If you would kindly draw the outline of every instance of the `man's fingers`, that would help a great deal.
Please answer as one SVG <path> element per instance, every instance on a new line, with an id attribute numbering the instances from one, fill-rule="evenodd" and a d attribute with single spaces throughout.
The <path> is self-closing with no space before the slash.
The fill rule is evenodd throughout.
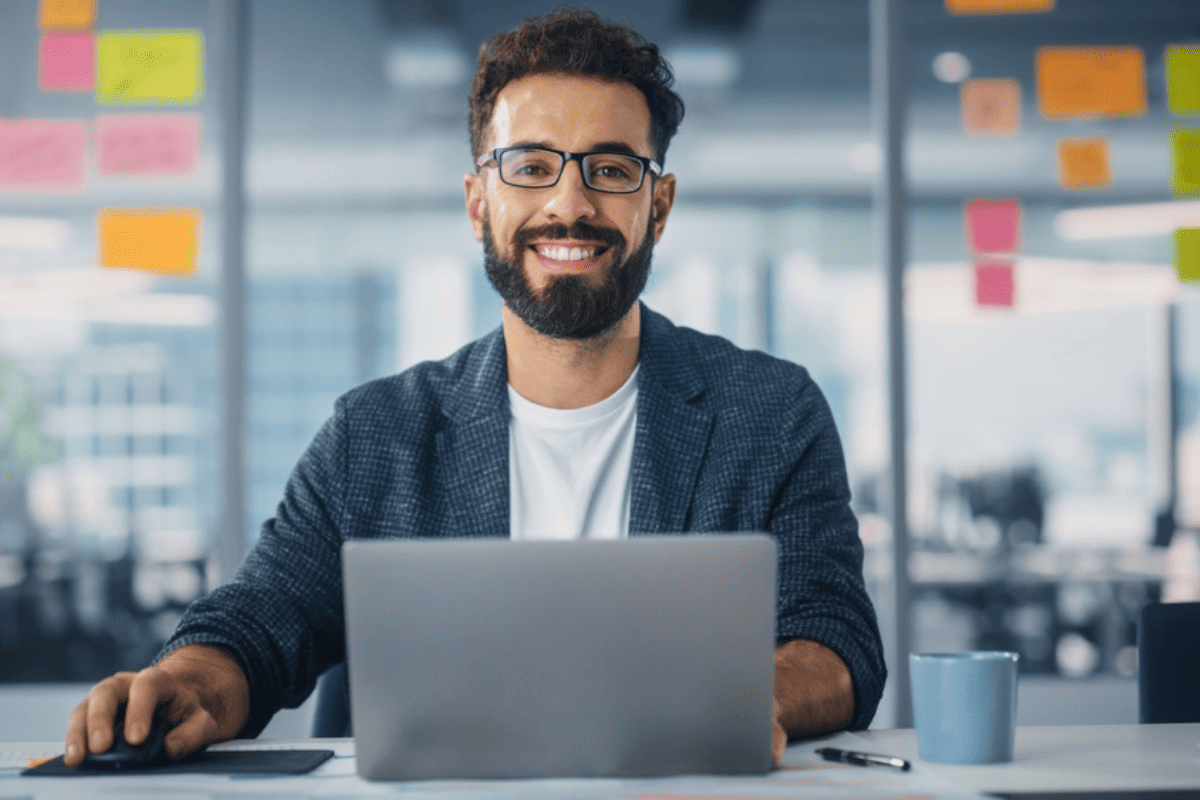
<path id="1" fill-rule="evenodd" d="M 216 720 L 207 712 L 198 706 L 165 736 L 164 746 L 169 757 L 173 759 L 181 758 L 206 746 L 217 738 L 218 726 Z"/>
<path id="2" fill-rule="evenodd" d="M 86 748 L 93 753 L 99 753 L 107 751 L 113 743 L 112 736 L 113 721 L 119 706 L 126 699 L 129 686 L 133 678 L 133 673 L 118 673 L 96 684 L 92 689 L 86 701 L 85 723 L 86 727 Z"/>
<path id="3" fill-rule="evenodd" d="M 88 701 L 84 700 L 73 709 L 70 715 L 65 739 L 64 762 L 71 767 L 81 766 L 86 748 L 87 720 Z"/>
<path id="4" fill-rule="evenodd" d="M 167 675 L 154 666 L 140 671 L 129 685 L 124 734 L 126 739 L 130 744 L 141 744 L 149 733 L 156 708 L 161 704 L 173 701 L 176 693 L 174 684 Z"/>
<path id="5" fill-rule="evenodd" d="M 773 722 L 772 745 L 772 754 L 774 766 L 778 766 L 779 762 L 783 755 L 787 745 L 787 734 L 776 718 Z"/>

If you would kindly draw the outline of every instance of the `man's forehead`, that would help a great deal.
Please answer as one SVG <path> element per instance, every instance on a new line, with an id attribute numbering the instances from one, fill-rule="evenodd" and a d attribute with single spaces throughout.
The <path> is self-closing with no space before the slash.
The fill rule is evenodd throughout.
<path id="1" fill-rule="evenodd" d="M 569 74 L 546 73 L 522 77 L 507 84 L 498 94 L 490 126 L 491 146 L 502 147 L 521 142 L 557 143 L 562 150 L 600 142 L 624 142 L 639 152 L 650 147 L 650 113 L 644 94 L 630 83 Z"/>

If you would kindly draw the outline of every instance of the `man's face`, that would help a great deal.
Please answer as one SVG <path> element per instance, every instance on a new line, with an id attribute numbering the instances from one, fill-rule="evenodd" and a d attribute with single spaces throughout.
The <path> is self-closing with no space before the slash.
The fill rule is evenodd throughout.
<path id="1" fill-rule="evenodd" d="M 483 242 L 489 277 L 511 310 L 535 330 L 556 337 L 578 339 L 596 337 L 611 329 L 626 315 L 644 286 L 653 246 L 661 234 L 674 197 L 673 175 L 652 181 L 649 173 L 637 193 L 608 195 L 585 186 L 578 162 L 567 162 L 556 186 L 532 189 L 502 183 L 494 164 L 465 178 L 467 208 L 477 240 Z M 642 93 L 630 84 L 559 74 L 543 74 L 512 81 L 499 94 L 492 120 L 488 148 L 535 144 L 572 153 L 621 148 L 652 159 L 649 111 Z"/>

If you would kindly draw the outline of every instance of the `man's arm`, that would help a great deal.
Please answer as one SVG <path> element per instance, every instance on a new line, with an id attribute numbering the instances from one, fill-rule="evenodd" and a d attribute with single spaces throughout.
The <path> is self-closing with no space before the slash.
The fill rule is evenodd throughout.
<path id="1" fill-rule="evenodd" d="M 71 714 L 67 733 L 64 760 L 69 767 L 80 767 L 87 751 L 98 753 L 107 751 L 113 744 L 113 720 L 120 705 L 128 703 L 124 735 L 131 744 L 140 744 L 148 733 L 155 709 L 164 703 L 170 730 L 163 743 L 170 758 L 180 758 L 213 742 L 235 738 L 245 725 L 249 709 L 249 687 L 243 671 L 232 655 L 222 648 L 203 645 L 188 645 L 173 651 L 155 665 L 140 671 L 118 673 L 98 683 Z"/>
<path id="2" fill-rule="evenodd" d="M 849 726 L 854 713 L 854 695 L 851 675 L 841 658 L 830 649 L 816 642 L 796 638 L 781 645 L 775 650 L 775 722 L 772 748 L 775 761 L 780 758 L 789 738 L 809 738 L 844 729 Z"/>

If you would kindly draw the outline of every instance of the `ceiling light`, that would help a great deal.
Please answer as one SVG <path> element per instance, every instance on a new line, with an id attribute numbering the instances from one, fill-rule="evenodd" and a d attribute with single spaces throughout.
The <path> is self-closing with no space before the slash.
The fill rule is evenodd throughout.
<path id="1" fill-rule="evenodd" d="M 1060 211 L 1054 218 L 1054 228 L 1060 238 L 1073 241 L 1170 235 L 1178 228 L 1200 226 L 1200 200 L 1089 207 Z"/>
<path id="2" fill-rule="evenodd" d="M 968 78 L 971 73 L 971 64 L 969 60 L 964 54 L 954 51 L 948 51 L 940 54 L 934 58 L 932 65 L 932 71 L 939 80 L 946 83 L 960 83 Z"/>

